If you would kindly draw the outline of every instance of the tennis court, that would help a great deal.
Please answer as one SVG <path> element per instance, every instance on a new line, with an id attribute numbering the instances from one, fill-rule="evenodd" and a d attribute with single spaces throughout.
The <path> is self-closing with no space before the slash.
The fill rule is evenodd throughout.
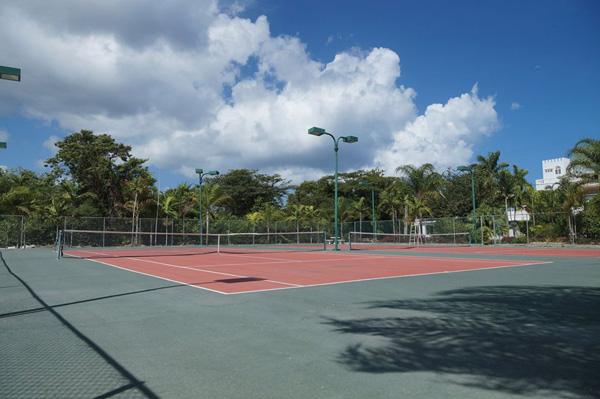
<path id="1" fill-rule="evenodd" d="M 600 387 L 600 250 L 587 248 L 559 248 L 451 246 L 392 247 L 334 251 L 323 248 L 311 238 L 303 242 L 298 237 L 283 247 L 238 245 L 226 248 L 212 244 L 157 248 L 65 248 L 63 259 L 50 249 L 2 251 L 0 396 L 8 398 L 58 397 L 137 398 L 422 398 L 426 397 L 487 398 L 597 397 Z"/>
<path id="2" fill-rule="evenodd" d="M 401 257 L 371 254 L 356 254 L 345 252 L 283 252 L 271 249 L 271 254 L 261 249 L 255 253 L 249 248 L 237 252 L 196 254 L 187 256 L 171 255 L 162 255 L 158 258 L 150 256 L 136 256 L 135 251 L 127 257 L 127 251 L 121 251 L 116 255 L 111 251 L 92 251 L 92 256 L 100 258 L 93 261 L 122 269 L 225 294 L 308 287 L 321 285 L 440 273 L 450 273 L 493 268 L 522 266 L 543 263 L 534 261 L 501 260 L 495 259 L 429 258 L 405 256 Z M 74 257 L 86 257 L 90 255 L 90 251 L 70 251 L 65 254 Z"/>

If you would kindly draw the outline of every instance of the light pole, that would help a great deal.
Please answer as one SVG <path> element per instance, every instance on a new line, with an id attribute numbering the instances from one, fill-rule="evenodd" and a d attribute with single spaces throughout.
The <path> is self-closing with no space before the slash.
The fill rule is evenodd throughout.
<path id="1" fill-rule="evenodd" d="M 215 170 L 216 171 L 210 171 L 205 173 L 204 174 L 203 169 L 197 169 L 195 170 L 199 177 L 199 204 L 200 202 L 199 209 L 199 225 L 200 241 L 200 245 L 203 245 L 202 232 L 203 234 L 202 206 L 202 185 L 203 177 L 207 175 L 219 175 L 219 172 Z"/>
<path id="2" fill-rule="evenodd" d="M 342 136 L 336 139 L 333 135 L 327 132 L 323 129 L 318 127 L 313 127 L 308 130 L 308 133 L 311 135 L 318 136 L 327 135 L 331 137 L 334 142 L 335 160 L 335 173 L 334 177 L 335 183 L 334 214 L 335 212 L 334 221 L 334 227 L 335 235 L 334 240 L 335 246 L 335 250 L 338 251 L 338 210 L 338 151 L 339 147 L 338 145 L 340 138 L 343 142 L 350 143 L 356 143 L 358 140 L 358 138 L 354 136 Z"/>
<path id="3" fill-rule="evenodd" d="M 473 167 L 463 166 L 458 166 L 457 169 L 458 171 L 469 172 L 471 175 L 472 196 L 473 210 L 473 215 L 474 219 L 473 223 L 474 231 L 474 242 L 478 244 L 477 237 L 477 229 L 476 222 L 477 224 L 476 211 L 475 193 L 474 182 L 474 172 L 472 168 Z"/>
<path id="4" fill-rule="evenodd" d="M 364 186 L 371 186 L 372 196 L 372 218 L 373 230 L 373 234 L 377 233 L 376 232 L 375 212 L 375 201 L 374 190 L 374 186 L 372 183 L 364 182 L 359 182 L 359 185 Z"/>

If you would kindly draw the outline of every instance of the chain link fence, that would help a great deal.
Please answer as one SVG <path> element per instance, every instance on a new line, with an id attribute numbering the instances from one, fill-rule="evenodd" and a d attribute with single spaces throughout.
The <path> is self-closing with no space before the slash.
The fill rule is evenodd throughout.
<path id="1" fill-rule="evenodd" d="M 474 221 L 473 217 L 428 218 L 419 221 L 421 234 L 470 233 L 474 243 L 489 245 L 554 243 L 561 244 L 599 244 L 598 234 L 588 234 L 578 231 L 579 226 L 585 225 L 580 214 L 554 213 L 509 215 L 492 215 L 478 216 Z M 168 245 L 168 233 L 198 233 L 200 228 L 199 219 L 151 218 L 64 217 L 56 222 L 43 217 L 0 215 L 0 248 L 24 248 L 36 246 L 54 246 L 60 229 L 71 230 L 107 231 L 158 233 L 150 245 Z M 203 224 L 203 233 L 269 233 L 304 231 L 325 231 L 328 237 L 334 237 L 334 223 L 283 220 L 269 222 L 242 220 L 218 220 Z M 392 234 L 410 234 L 410 223 L 400 219 L 393 221 L 389 220 L 377 221 L 357 221 L 341 223 L 338 227 L 341 240 L 351 232 L 372 232 Z"/>
<path id="2" fill-rule="evenodd" d="M 425 235 L 429 234 L 470 233 L 474 243 L 489 245 L 512 244 L 576 244 L 583 245 L 600 243 L 599 234 L 594 231 L 590 234 L 585 231 L 580 232 L 578 227 L 585 226 L 581 214 L 557 213 L 542 213 L 534 214 L 510 212 L 504 215 L 489 215 L 479 216 L 475 219 L 471 217 L 427 218 L 419 221 L 421 233 Z M 410 230 L 410 223 L 403 220 L 394 221 L 376 221 L 374 225 L 371 221 L 355 222 L 344 224 L 344 234 L 350 231 L 363 232 L 373 232 L 393 234 L 408 234 Z M 596 224 L 600 225 L 600 220 L 596 220 Z"/>

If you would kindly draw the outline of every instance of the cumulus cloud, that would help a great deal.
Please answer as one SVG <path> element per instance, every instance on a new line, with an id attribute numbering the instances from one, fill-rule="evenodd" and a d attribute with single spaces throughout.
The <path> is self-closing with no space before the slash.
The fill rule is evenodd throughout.
<path id="1" fill-rule="evenodd" d="M 59 137 L 55 135 L 51 135 L 43 144 L 43 147 L 47 149 L 51 152 L 53 157 L 58 151 L 58 149 L 55 145 L 55 143 L 59 141 Z"/>
<path id="2" fill-rule="evenodd" d="M 318 125 L 337 135 L 356 135 L 360 143 L 343 146 L 340 170 L 382 167 L 390 174 L 401 164 L 431 162 L 440 167 L 468 162 L 475 142 L 499 129 L 493 97 L 479 98 L 476 85 L 470 93 L 459 94 L 444 104 L 432 104 L 420 116 L 414 102 L 416 91 L 400 84 L 401 64 L 399 55 L 387 48 L 353 49 L 339 53 L 326 63 L 312 59 L 300 37 L 271 35 L 266 15 L 252 20 L 238 16 L 244 7 L 235 1 L 220 11 L 216 0 L 141 0 L 124 5 L 117 0 L 59 1 L 60 7 L 43 8 L 41 0 L 14 2 L 0 9 L 0 35 L 6 39 L 0 49 L 0 57 L 8 56 L 25 71 L 19 90 L 0 91 L 0 104 L 20 104 L 19 110 L 26 116 L 57 124 L 68 131 L 87 129 L 110 134 L 117 140 L 132 146 L 134 155 L 149 159 L 149 165 L 175 170 L 192 179 L 196 167 L 215 169 L 248 168 L 280 174 L 297 182 L 317 177 L 332 170 L 332 144 L 329 138 L 309 136 L 306 129 Z M 19 31 L 19 41 L 11 33 Z"/>
<path id="3" fill-rule="evenodd" d="M 386 170 L 390 171 L 403 164 L 415 164 L 432 163 L 438 169 L 456 165 L 470 159 L 473 154 L 472 146 L 481 136 L 488 136 L 498 129 L 499 125 L 494 99 L 490 97 L 483 99 L 479 98 L 477 84 L 471 92 L 452 98 L 445 104 L 433 104 L 428 106 L 424 114 L 407 123 L 406 127 L 393 133 L 393 143 L 389 148 L 385 148 L 378 151 L 375 160 L 378 165 Z"/>

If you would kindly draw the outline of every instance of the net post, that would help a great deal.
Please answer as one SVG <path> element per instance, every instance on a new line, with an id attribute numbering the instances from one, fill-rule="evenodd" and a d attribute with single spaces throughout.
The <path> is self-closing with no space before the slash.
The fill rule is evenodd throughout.
<path id="1" fill-rule="evenodd" d="M 352 232 L 350 232 L 348 233 L 348 237 L 349 251 L 353 250 L 352 249 L 352 245 L 351 238 Z"/>
<path id="2" fill-rule="evenodd" d="M 327 248 L 327 232 L 325 231 L 323 231 L 323 243 L 324 249 L 326 252 Z"/>
<path id="3" fill-rule="evenodd" d="M 221 244 L 220 246 L 221 240 L 221 234 L 218 234 L 217 237 L 217 253 L 220 254 L 220 248 Z M 208 240 L 208 237 L 207 238 Z"/>
<path id="4" fill-rule="evenodd" d="M 63 237 L 62 230 L 59 230 L 57 245 L 57 259 L 61 259 L 62 255 L 62 247 Z"/>

